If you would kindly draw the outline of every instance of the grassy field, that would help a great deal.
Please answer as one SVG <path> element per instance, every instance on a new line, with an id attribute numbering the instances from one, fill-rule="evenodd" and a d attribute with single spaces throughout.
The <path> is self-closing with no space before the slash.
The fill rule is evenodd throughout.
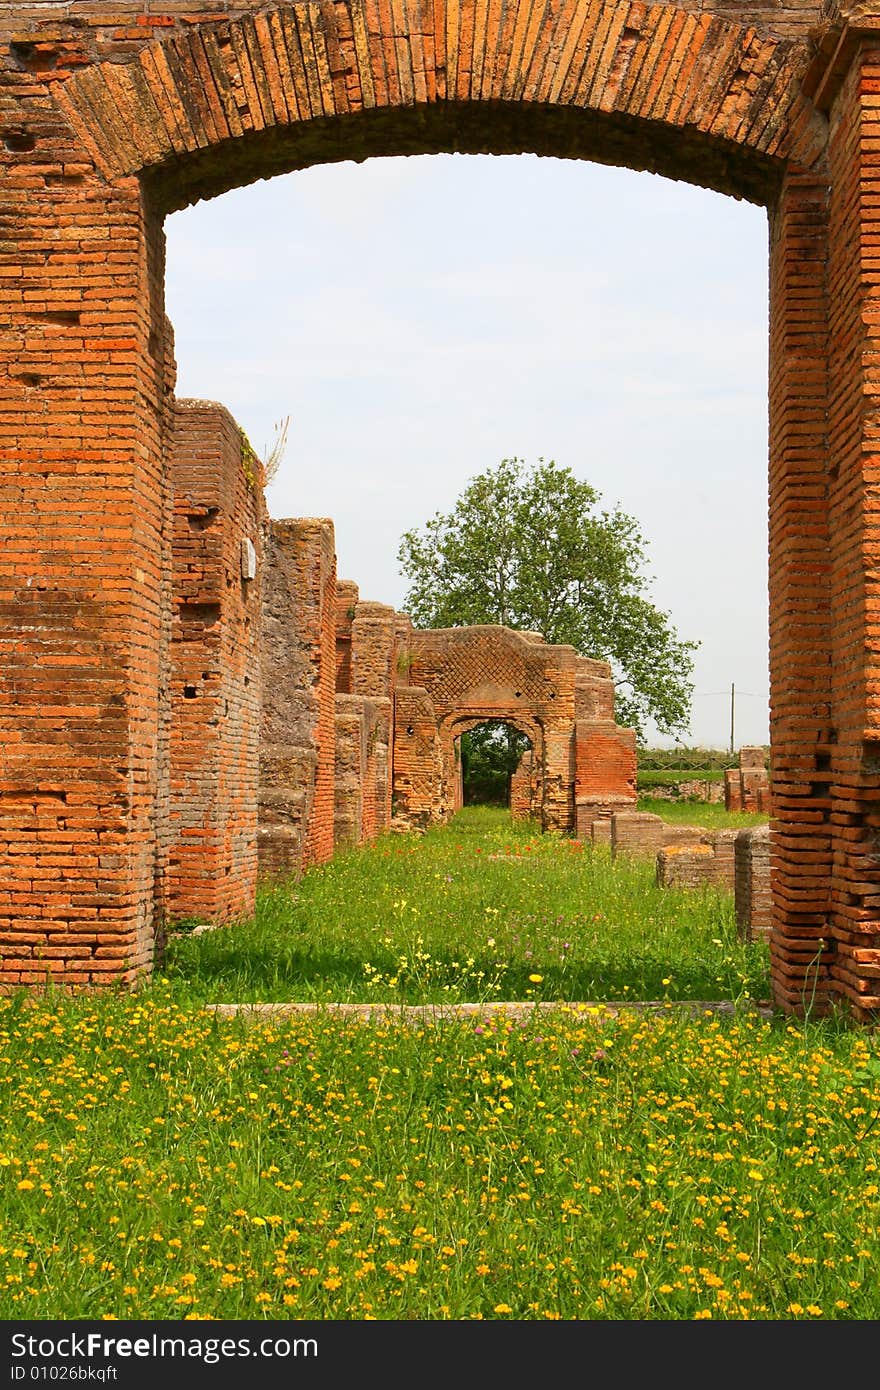
<path id="1" fill-rule="evenodd" d="M 658 815 L 669 823 L 698 825 L 710 829 L 740 828 L 767 823 L 767 815 L 745 812 L 728 812 L 722 804 L 691 801 L 671 801 L 640 794 L 638 801 L 638 810 Z"/>
<path id="2" fill-rule="evenodd" d="M 421 839 L 391 835 L 309 872 L 293 889 L 262 889 L 254 921 L 193 938 L 174 939 L 166 963 L 174 998 L 187 1002 L 281 1000 L 440 1002 L 504 999 L 595 1000 L 674 998 L 708 1000 L 768 996 L 767 953 L 763 944 L 746 946 L 737 940 L 731 895 L 715 887 L 699 893 L 655 887 L 653 861 L 612 863 L 607 851 L 591 851 L 578 842 L 538 833 L 532 824 L 514 824 L 503 810 L 466 808 L 450 827 L 430 831 Z"/>
<path id="3" fill-rule="evenodd" d="M 306 875 L 285 907 L 281 892 L 262 896 L 259 922 L 174 944 L 165 972 L 140 993 L 82 997 L 18 994 L 0 1000 L 0 1319 L 133 1318 L 327 1319 L 874 1320 L 880 1315 L 880 1118 L 878 1037 L 835 1020 L 797 1022 L 758 1015 L 747 998 L 767 991 L 763 951 L 736 947 L 725 902 L 695 904 L 672 892 L 655 899 L 647 874 L 623 875 L 599 855 L 472 815 L 414 845 L 394 839 Z M 217 997 L 322 997 L 345 986 L 357 998 L 485 997 L 479 1016 L 406 1024 L 392 1015 L 366 1024 L 328 1009 L 255 1021 L 222 1017 L 203 1006 Z M 711 986 L 740 1000 L 729 1016 L 665 1006 L 653 1013 L 558 1006 L 513 1020 L 492 1007 L 492 998 L 654 995 L 696 998 Z"/>

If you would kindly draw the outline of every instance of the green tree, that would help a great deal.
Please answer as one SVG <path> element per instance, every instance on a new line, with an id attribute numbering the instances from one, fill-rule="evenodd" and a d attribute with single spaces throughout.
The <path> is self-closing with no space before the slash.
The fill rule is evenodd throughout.
<path id="1" fill-rule="evenodd" d="M 465 803 L 502 804 L 509 802 L 511 779 L 516 770 L 522 755 L 530 745 L 530 740 L 512 726 L 502 721 L 488 721 L 461 735 L 460 743 Z"/>
<path id="2" fill-rule="evenodd" d="M 600 510 L 601 495 L 567 469 L 541 459 L 531 467 L 514 457 L 472 479 L 448 515 L 438 513 L 421 528 L 404 533 L 397 557 L 410 586 L 403 604 L 418 628 L 495 624 L 539 632 L 551 643 L 570 644 L 583 655 L 611 663 L 617 691 L 617 719 L 643 735 L 646 722 L 652 718 L 661 732 L 681 737 L 689 725 L 695 643 L 678 638 L 668 615 L 649 602 L 644 538 L 635 519 L 618 509 Z"/>

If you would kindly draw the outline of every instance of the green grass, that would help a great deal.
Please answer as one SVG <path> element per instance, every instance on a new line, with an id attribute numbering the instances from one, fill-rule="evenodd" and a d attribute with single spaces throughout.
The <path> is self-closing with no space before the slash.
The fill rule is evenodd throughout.
<path id="1" fill-rule="evenodd" d="M 142 1318 L 494 1319 L 875 1319 L 880 1315 L 877 1038 L 831 1024 L 793 1025 L 752 1017 L 582 1016 L 560 1009 L 513 1027 L 500 1018 L 413 1026 L 346 1021 L 328 1012 L 247 1025 L 179 1005 L 161 984 L 137 997 L 0 999 L 0 1317 L 7 1319 Z"/>
<path id="2" fill-rule="evenodd" d="M 767 988 L 763 953 L 735 947 L 727 902 L 653 891 L 649 873 L 612 866 L 605 856 L 504 825 L 497 815 L 470 814 L 418 843 L 390 839 L 307 875 L 286 905 L 281 890 L 261 897 L 260 922 L 175 944 L 168 973 L 133 995 L 14 994 L 0 999 L 0 1319 L 301 1319 L 876 1320 L 880 1314 L 880 1038 L 836 1018 L 798 1023 L 749 1010 L 744 996 Z M 479 995 L 499 960 L 501 993 L 653 995 L 659 968 L 663 992 L 684 997 L 722 983 L 742 1001 L 729 1016 L 665 1006 L 651 1013 L 556 1006 L 513 1020 L 486 1002 L 476 1018 L 359 1021 L 327 1009 L 265 1019 L 219 1016 L 198 1002 L 218 996 L 324 996 L 336 991 L 372 998 Z M 429 944 L 422 982 L 384 979 L 419 935 Z M 384 975 L 382 987 L 364 985 L 367 962 Z"/>
<path id="3" fill-rule="evenodd" d="M 767 815 L 745 812 L 728 812 L 722 804 L 682 800 L 672 801 L 646 796 L 638 796 L 638 810 L 655 814 L 671 824 L 690 824 L 712 829 L 739 828 L 767 824 Z"/>
<path id="4" fill-rule="evenodd" d="M 433 1002 L 507 1000 L 716 999 L 769 996 L 767 952 L 763 944 L 744 945 L 736 938 L 732 894 L 714 887 L 701 892 L 656 888 L 653 862 L 611 861 L 609 854 L 511 821 L 507 811 L 467 807 L 449 827 L 432 830 L 420 839 L 390 835 L 312 870 L 292 889 L 262 889 L 255 921 L 172 942 L 165 965 L 176 998 L 192 1002 L 274 1000 Z"/>

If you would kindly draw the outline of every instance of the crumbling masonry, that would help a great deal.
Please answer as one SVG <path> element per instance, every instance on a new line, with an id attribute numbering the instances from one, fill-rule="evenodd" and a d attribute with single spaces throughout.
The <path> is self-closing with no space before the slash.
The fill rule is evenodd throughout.
<path id="1" fill-rule="evenodd" d="M 204 876 L 192 849 L 203 827 L 178 798 L 188 783 L 205 796 L 233 767 L 223 721 L 238 720 L 246 746 L 253 736 L 254 586 L 224 547 L 222 529 L 258 544 L 225 515 L 205 531 L 206 592 L 173 600 L 188 519 L 208 510 L 176 511 L 173 343 L 164 313 L 164 215 L 191 202 L 275 173 L 330 161 L 445 151 L 542 154 L 620 164 L 685 179 L 765 206 L 770 230 L 769 417 L 772 971 L 775 1002 L 794 1012 L 844 999 L 859 1019 L 880 1011 L 880 578 L 877 261 L 880 235 L 875 191 L 880 177 L 880 9 L 878 1 L 754 0 L 551 0 L 539 7 L 440 0 L 306 0 L 283 6 L 241 0 L 25 0 L 0 14 L 0 454 L 0 934 L 3 980 L 127 980 L 150 967 L 158 922 Z M 261 787 L 266 853 L 321 857 L 328 847 L 329 680 L 325 672 L 297 729 L 273 728 Z M 321 729 L 317 829 L 295 807 L 303 764 L 295 751 L 316 720 Z M 184 765 L 174 727 L 185 701 L 211 703 L 204 765 Z M 366 711 L 360 744 L 343 703 L 339 737 L 350 763 L 381 762 L 383 711 Z M 207 853 L 221 855 L 255 814 L 256 787 L 203 839 Z M 375 811 L 334 791 L 332 821 L 352 825 Z M 428 695 L 413 698 L 408 722 L 427 743 L 434 736 Z M 593 793 L 578 749 L 573 816 L 590 815 Z M 449 728 L 442 728 L 434 773 L 445 797 Z M 564 814 L 554 771 L 542 795 L 549 816 Z M 224 642 L 234 653 L 229 696 L 215 661 Z M 348 699 L 389 699 L 356 684 Z M 210 590 L 223 566 L 227 595 Z M 597 753 L 605 735 L 586 732 Z"/>

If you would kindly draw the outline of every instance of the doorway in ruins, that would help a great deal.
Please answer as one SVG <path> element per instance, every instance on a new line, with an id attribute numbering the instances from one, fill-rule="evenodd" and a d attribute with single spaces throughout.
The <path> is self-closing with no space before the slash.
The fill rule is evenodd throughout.
<path id="1" fill-rule="evenodd" d="M 9 572 L 27 718 L 18 695 L 1 731 L 10 753 L 2 824 L 10 850 L 34 856 L 34 879 L 9 916 L 17 972 L 26 970 L 40 879 L 55 855 L 51 814 L 77 848 L 79 894 L 65 886 L 53 900 L 53 922 L 78 944 L 58 965 L 96 981 L 115 972 L 132 979 L 148 967 L 161 901 L 173 767 L 168 654 L 172 612 L 167 448 L 174 393 L 174 342 L 165 317 L 163 224 L 169 213 L 281 173 L 402 155 L 487 154 L 644 170 L 742 200 L 770 223 L 770 310 L 758 339 L 770 345 L 769 399 L 774 786 L 780 789 L 774 873 L 774 988 L 785 1006 L 799 1006 L 804 957 L 821 954 L 821 986 L 875 1007 L 854 939 L 877 937 L 870 873 L 877 744 L 873 663 L 864 654 L 874 529 L 856 439 L 865 444 L 867 379 L 834 315 L 839 304 L 863 328 L 867 290 L 856 244 L 842 234 L 868 138 L 860 94 L 872 78 L 869 41 L 842 42 L 832 27 L 818 52 L 797 28 L 788 36 L 732 18 L 662 6 L 626 10 L 603 1 L 570 9 L 482 11 L 479 26 L 441 2 L 412 20 L 344 0 L 338 5 L 183 17 L 129 31 L 86 25 L 73 48 L 56 38 L 49 63 L 74 60 L 44 83 L 44 46 L 15 37 L 15 113 L 5 151 L 28 164 L 27 180 L 10 186 L 17 265 L 39 253 L 39 284 L 12 299 L 11 404 L 21 447 L 47 468 L 21 472 L 4 518 L 23 555 L 39 536 L 41 585 Z M 448 435 L 457 402 L 472 393 L 482 405 L 478 462 L 514 453 L 572 458 L 557 439 L 508 435 L 499 450 L 490 425 L 504 414 L 461 349 L 454 391 L 437 389 L 428 412 L 413 408 L 411 387 L 424 370 L 408 320 L 399 314 L 392 335 L 375 333 L 365 352 L 375 383 L 393 347 L 408 370 L 382 423 L 381 464 L 411 424 L 403 492 L 425 466 L 426 441 L 441 441 L 442 460 L 427 470 L 454 482 L 450 460 L 475 471 Z M 541 342 L 558 369 L 581 362 L 580 384 L 590 380 L 583 353 L 614 341 L 615 314 L 599 325 L 571 293 L 573 270 L 558 261 L 569 225 L 537 198 L 524 197 L 513 218 L 494 208 L 491 243 L 500 256 L 526 205 L 538 211 L 551 273 L 536 304 L 560 303 L 570 311 L 563 338 L 524 312 L 530 343 Z M 341 359 L 358 298 L 343 292 L 320 315 L 322 336 L 310 337 L 303 317 L 288 314 L 288 339 L 334 377 L 337 397 L 321 411 L 326 426 L 351 413 L 357 391 Z M 621 448 L 640 409 L 653 486 L 670 491 L 677 451 L 659 457 L 659 421 L 679 404 L 663 379 L 633 383 L 629 409 L 620 415 L 607 495 L 628 475 Z M 656 217 L 637 224 L 629 277 L 676 281 Z M 335 207 L 347 237 L 341 258 L 366 272 L 375 218 L 353 194 Z M 536 391 L 527 353 L 512 378 L 538 424 L 555 417 L 559 397 Z M 41 663 L 43 631 L 55 631 L 72 725 L 56 728 L 56 667 Z M 712 314 L 697 354 L 723 340 L 733 361 L 744 359 L 726 312 Z M 113 805 L 121 852 L 108 857 L 90 832 L 96 808 Z M 700 254 L 714 261 L 716 281 L 731 283 L 711 234 L 695 247 L 678 289 L 689 289 Z M 226 399 L 237 415 L 229 368 L 202 388 L 180 379 L 178 394 Z M 726 603 L 695 563 L 691 587 L 717 598 L 714 628 L 726 636 L 729 616 L 746 605 Z M 748 569 L 728 509 L 718 570 Z M 670 362 L 678 308 L 651 333 L 658 373 Z M 225 339 L 250 337 L 261 353 L 252 380 L 272 357 L 259 313 Z M 387 505 L 396 488 L 364 458 L 362 431 L 350 452 Z M 441 287 L 475 299 L 468 235 L 456 274 Z M 287 264 L 313 286 L 292 219 L 283 226 Z M 573 266 L 607 284 L 606 266 L 583 238 Z M 212 536 L 211 507 L 182 512 L 188 538 Z M 365 486 L 351 490 L 357 522 L 375 551 L 383 548 L 362 507 Z M 81 534 L 58 522 L 81 506 L 88 485 L 95 505 Z M 701 481 L 679 490 L 694 538 Z M 229 263 L 213 266 L 212 292 L 225 315 Z M 411 235 L 411 261 L 422 275 L 434 268 L 423 242 Z M 241 547 L 234 580 L 253 584 L 253 557 Z M 183 686 L 182 699 L 199 703 L 207 665 Z M 502 286 L 522 286 L 521 266 L 500 265 Z M 252 236 L 245 267 L 255 276 L 265 260 Z M 704 416 L 716 416 L 728 381 L 724 372 Z M 461 318 L 465 343 L 479 342 L 482 323 Z M 300 476 L 324 469 L 326 455 L 313 450 Z M 706 447 L 702 471 L 718 476 L 719 452 Z M 85 663 L 77 622 L 90 613 Z M 595 200 L 589 225 L 601 223 L 608 200 Z M 103 674 L 97 705 L 91 677 L 96 660 Z M 651 510 L 644 498 L 626 509 L 639 518 Z M 852 122 L 852 143 L 828 139 Z M 195 585 L 207 629 L 211 602 Z M 466 232 L 471 205 L 454 205 Z M 80 757 L 84 732 L 94 754 Z"/>
<path id="2" fill-rule="evenodd" d="M 508 808 L 516 819 L 530 819 L 539 808 L 535 805 L 538 785 L 537 768 L 532 742 L 526 734 L 508 721 L 487 720 L 461 732 L 456 740 L 456 764 L 460 781 L 460 790 L 457 800 L 461 806 L 489 805 Z"/>

